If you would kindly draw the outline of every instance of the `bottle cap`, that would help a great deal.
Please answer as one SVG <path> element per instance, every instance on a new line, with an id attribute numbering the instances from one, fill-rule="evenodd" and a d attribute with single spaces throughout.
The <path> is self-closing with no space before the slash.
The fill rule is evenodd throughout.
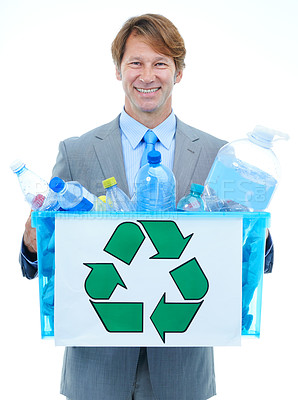
<path id="1" fill-rule="evenodd" d="M 59 177 L 55 177 L 53 178 L 52 178 L 49 184 L 49 186 L 54 192 L 58 193 L 62 191 L 65 186 L 65 182 L 60 178 Z"/>
<path id="2" fill-rule="evenodd" d="M 106 189 L 113 186 L 117 184 L 117 182 L 115 178 L 114 177 L 110 177 L 112 178 L 109 178 L 105 180 L 102 181 L 103 187 Z"/>
<path id="3" fill-rule="evenodd" d="M 149 152 L 147 158 L 148 156 L 148 160 L 149 164 L 159 164 L 161 161 L 161 153 L 159 151 L 153 150 Z"/>
<path id="4" fill-rule="evenodd" d="M 288 140 L 290 136 L 286 134 L 260 125 L 257 125 L 252 132 L 250 132 L 247 134 L 250 140 L 254 143 L 265 148 L 270 148 L 273 146 L 273 142 L 279 140 Z"/>
<path id="5" fill-rule="evenodd" d="M 11 170 L 14 172 L 16 172 L 25 166 L 25 163 L 21 160 L 17 159 L 11 163 L 10 166 Z"/>
<path id="6" fill-rule="evenodd" d="M 191 186 L 190 190 L 199 194 L 202 194 L 204 190 L 204 186 L 199 184 L 192 183 Z"/>

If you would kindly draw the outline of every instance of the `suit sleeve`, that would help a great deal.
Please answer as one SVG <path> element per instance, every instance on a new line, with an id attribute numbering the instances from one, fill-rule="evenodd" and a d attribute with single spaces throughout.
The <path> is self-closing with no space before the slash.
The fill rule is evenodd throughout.
<path id="1" fill-rule="evenodd" d="M 31 279 L 35 278 L 38 274 L 38 268 L 37 255 L 34 253 L 29 252 L 24 243 L 22 239 L 21 250 L 19 256 L 19 261 L 20 263 L 23 276 L 27 278 L 27 279 Z"/>
<path id="2" fill-rule="evenodd" d="M 273 242 L 270 233 L 270 231 L 266 241 L 265 254 L 264 273 L 271 273 L 273 268 L 274 256 L 274 249 Z"/>

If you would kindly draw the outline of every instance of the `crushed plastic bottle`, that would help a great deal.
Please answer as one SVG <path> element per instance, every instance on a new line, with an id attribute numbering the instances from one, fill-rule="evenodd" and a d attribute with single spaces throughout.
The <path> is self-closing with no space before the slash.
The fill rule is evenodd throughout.
<path id="1" fill-rule="evenodd" d="M 246 207 L 232 200 L 222 200 L 217 197 L 214 192 L 211 188 L 207 186 L 207 187 L 204 188 L 204 191 L 202 195 L 202 200 L 204 204 L 204 211 L 215 212 L 249 212 L 250 210 Z"/>
<path id="2" fill-rule="evenodd" d="M 177 210 L 180 211 L 192 211 L 190 212 L 199 211 L 204 211 L 204 204 L 202 199 L 201 196 L 203 192 L 205 186 L 193 183 L 191 184 L 190 193 L 186 196 L 182 198 L 181 198 L 177 205 Z"/>
<path id="3" fill-rule="evenodd" d="M 57 210 L 60 208 L 57 198 L 56 194 L 50 189 L 48 183 L 31 170 L 27 168 L 24 162 L 20 160 L 16 160 L 9 166 L 12 170 L 17 176 L 21 189 L 24 195 L 25 199 L 30 205 L 32 210 L 44 211 Z"/>
<path id="4" fill-rule="evenodd" d="M 145 164 L 138 172 L 135 179 L 135 198 L 137 211 L 173 211 L 176 207 L 176 183 L 174 175 L 172 171 L 161 163 L 161 156 L 160 152 L 153 150 L 148 153 L 148 164 Z"/>
<path id="5" fill-rule="evenodd" d="M 102 181 L 103 186 L 106 190 L 106 201 L 105 205 L 106 207 L 106 211 L 125 212 L 134 211 L 134 205 L 126 194 L 117 186 L 116 178 L 112 177 Z"/>

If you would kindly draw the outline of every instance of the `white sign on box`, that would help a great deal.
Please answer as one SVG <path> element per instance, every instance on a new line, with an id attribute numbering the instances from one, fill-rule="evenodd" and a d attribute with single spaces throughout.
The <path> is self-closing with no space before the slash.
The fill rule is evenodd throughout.
<path id="1" fill-rule="evenodd" d="M 178 216 L 173 218 L 150 215 L 120 218 L 106 215 L 101 217 L 63 216 L 56 218 L 55 299 L 55 345 L 72 346 L 209 346 L 241 345 L 242 234 L 242 217 L 236 218 L 193 216 Z"/>

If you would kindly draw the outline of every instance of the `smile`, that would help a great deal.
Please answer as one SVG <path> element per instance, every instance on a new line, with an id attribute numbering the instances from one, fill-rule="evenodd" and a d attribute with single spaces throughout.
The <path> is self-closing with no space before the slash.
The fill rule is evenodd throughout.
<path id="1" fill-rule="evenodd" d="M 147 89 L 136 88 L 137 91 L 143 93 L 152 93 L 157 91 L 161 88 Z"/>

